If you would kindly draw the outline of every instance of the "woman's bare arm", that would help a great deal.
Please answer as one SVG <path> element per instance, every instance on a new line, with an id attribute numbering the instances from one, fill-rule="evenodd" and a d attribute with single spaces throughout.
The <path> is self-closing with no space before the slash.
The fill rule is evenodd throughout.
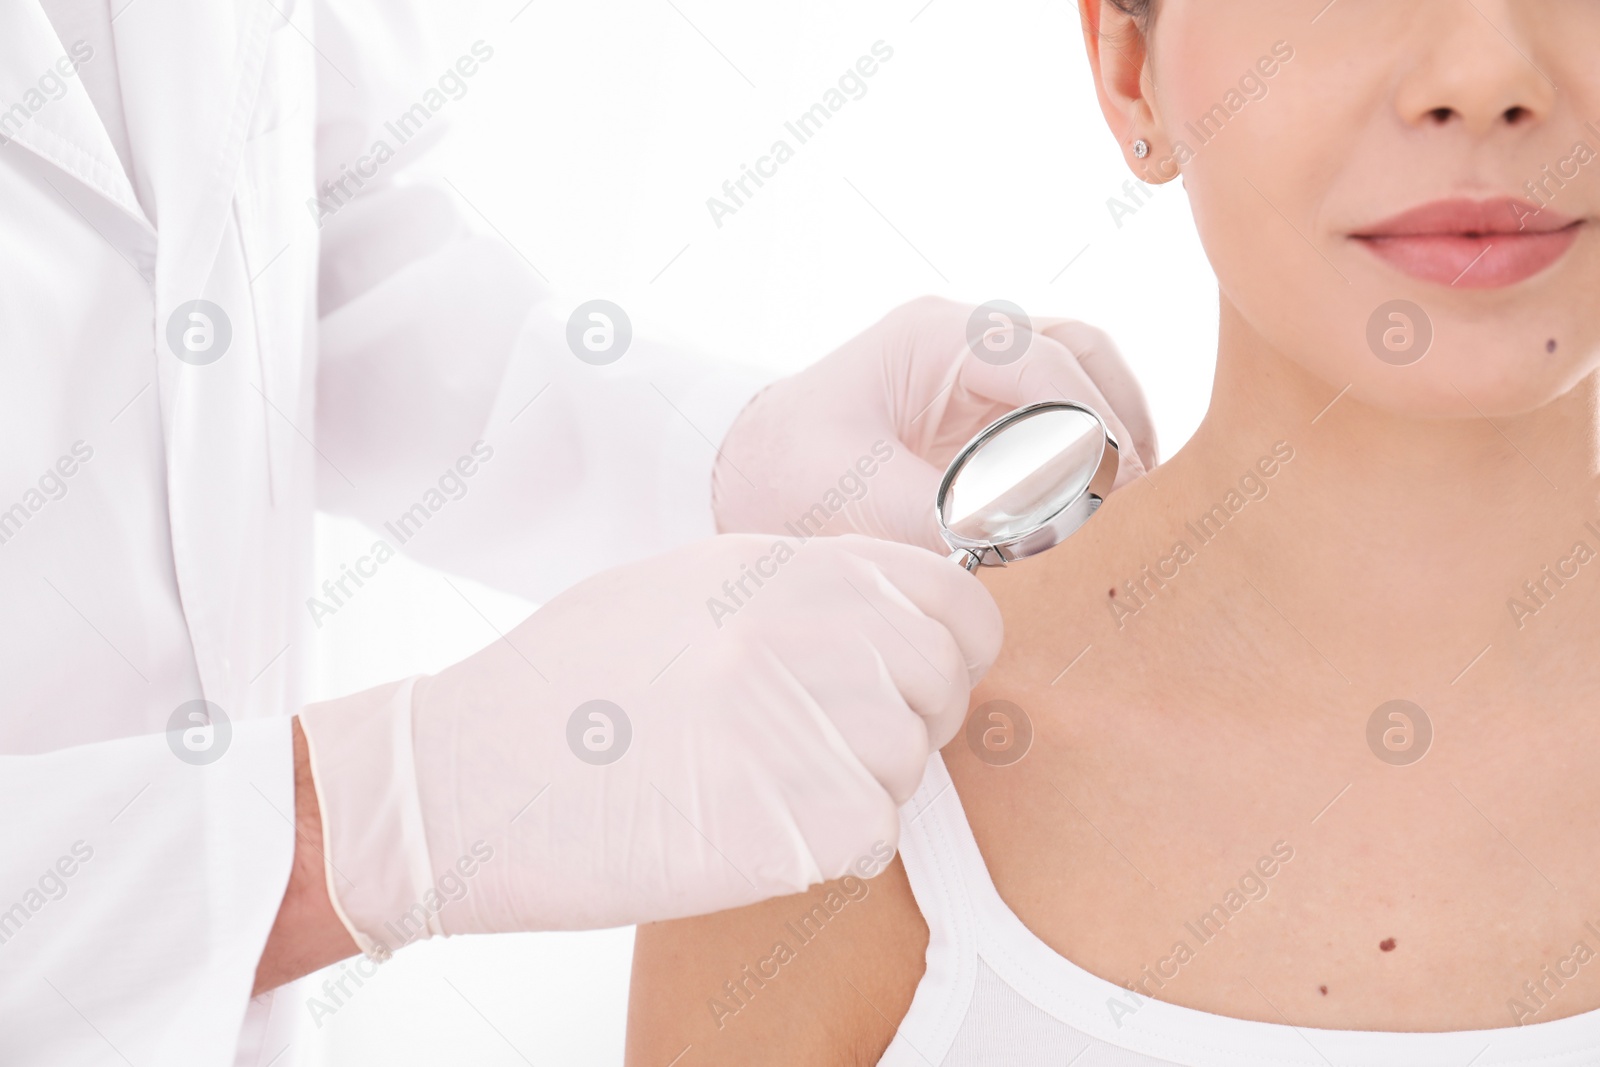
<path id="1" fill-rule="evenodd" d="M 898 858 L 871 881 L 848 877 L 797 895 L 710 916 L 638 927 L 629 1009 L 627 1067 L 702 1067 L 725 1064 L 875 1064 L 887 1048 L 922 976 L 928 934 Z"/>

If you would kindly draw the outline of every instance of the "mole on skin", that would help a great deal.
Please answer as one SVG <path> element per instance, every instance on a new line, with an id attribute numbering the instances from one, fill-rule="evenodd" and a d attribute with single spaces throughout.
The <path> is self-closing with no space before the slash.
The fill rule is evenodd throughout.
<path id="1" fill-rule="evenodd" d="M 1396 943 L 1395 939 L 1391 937 L 1380 942 L 1378 947 L 1384 952 L 1390 952 L 1396 947 Z"/>
<path id="2" fill-rule="evenodd" d="M 1319 991 L 1322 995 L 1326 996 L 1328 992 L 1328 987 L 1324 985 L 1319 986 Z"/>
<path id="3" fill-rule="evenodd" d="M 1547 353 L 1554 353 L 1558 347 L 1556 339 L 1552 338 L 1547 341 L 1546 348 Z"/>

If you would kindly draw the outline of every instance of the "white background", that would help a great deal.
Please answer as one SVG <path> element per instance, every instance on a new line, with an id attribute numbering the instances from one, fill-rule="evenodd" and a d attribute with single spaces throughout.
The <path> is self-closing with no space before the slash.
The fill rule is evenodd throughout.
<path id="1" fill-rule="evenodd" d="M 785 374 L 821 356 L 902 301 L 931 291 L 971 302 L 1010 299 L 1032 314 L 1080 317 L 1110 330 L 1144 384 L 1167 456 L 1186 440 L 1205 411 L 1214 361 L 1216 284 L 1201 253 L 1180 185 L 1161 187 L 1140 207 L 1123 190 L 1130 176 L 1095 104 L 1073 5 L 1060 0 L 760 0 L 590 0 L 584 3 L 512 0 L 442 16 L 416 95 L 479 38 L 495 49 L 462 98 L 447 105 L 456 133 L 445 150 L 446 174 L 479 213 L 573 301 L 605 296 L 626 308 L 638 329 L 664 334 L 721 356 Z M 632 931 L 594 933 L 458 939 L 408 948 L 315 1028 L 313 1062 L 323 1064 L 620 1064 Z M 494 631 L 435 575 L 402 559 L 323 628 L 318 693 L 329 696 L 448 663 L 495 639 Z M 852 100 L 719 229 L 705 203 L 781 137 L 796 145 L 783 123 L 806 111 L 880 39 L 895 52 Z M 319 576 L 363 551 L 372 537 L 352 524 L 328 521 L 319 526 Z M 503 630 L 532 607 L 467 583 L 463 590 Z M 1117 225 L 1107 201 L 1115 196 L 1130 210 Z"/>

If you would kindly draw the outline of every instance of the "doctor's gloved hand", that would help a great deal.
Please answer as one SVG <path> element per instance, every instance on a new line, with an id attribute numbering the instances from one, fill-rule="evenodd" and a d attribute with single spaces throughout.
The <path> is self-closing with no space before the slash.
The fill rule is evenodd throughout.
<path id="1" fill-rule="evenodd" d="M 1059 318 L 1030 322 L 1014 308 L 991 304 L 978 308 L 928 296 L 905 305 L 819 362 L 766 388 L 749 403 L 725 436 L 714 471 L 713 504 L 719 531 L 784 532 L 798 537 L 855 532 L 945 551 L 934 518 L 934 499 L 942 473 L 959 448 L 995 419 L 1018 406 L 1063 398 L 1088 405 L 1103 417 L 1122 449 L 1118 487 L 1156 464 L 1156 438 L 1143 393 L 1109 336 L 1087 324 Z"/>
<path id="2" fill-rule="evenodd" d="M 897 846 L 897 807 L 915 791 L 928 755 L 959 732 L 972 688 L 1001 648 L 1001 616 L 985 588 L 963 569 L 921 549 L 854 536 L 802 540 L 764 535 L 725 535 L 598 575 L 562 593 L 494 644 L 441 673 L 309 707 L 301 713 L 322 820 L 330 895 L 357 944 L 378 956 L 429 934 L 610 927 L 734 908 L 850 873 L 876 873 Z"/>

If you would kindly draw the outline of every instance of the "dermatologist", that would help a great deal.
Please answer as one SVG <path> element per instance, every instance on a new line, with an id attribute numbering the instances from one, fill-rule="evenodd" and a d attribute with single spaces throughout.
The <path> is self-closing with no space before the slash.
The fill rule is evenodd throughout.
<path id="1" fill-rule="evenodd" d="M 407 4 L 130 1 L 82 0 L 13 0 L 0 6 L 0 873 L 0 1063 L 15 1064 L 280 1065 L 298 1002 L 275 1005 L 270 990 L 359 950 L 375 961 L 430 935 L 615 926 L 717 910 L 800 889 L 881 859 L 930 750 L 953 737 L 1001 639 L 998 612 L 978 581 L 940 557 L 931 508 L 940 463 L 988 420 L 1019 403 L 1064 396 L 1098 407 L 1125 445 L 1124 479 L 1154 457 L 1144 400 L 1108 340 L 1084 324 L 1054 320 L 971 343 L 974 309 L 931 298 L 909 303 L 803 372 L 775 382 L 652 340 L 612 303 L 558 300 L 531 264 L 427 165 L 420 149 L 445 123 L 424 102 L 433 74 L 406 69 L 423 31 Z M 306 707 L 302 693 L 315 633 L 399 552 L 544 605 L 477 654 L 447 669 Z M 311 532 L 316 510 L 358 519 L 374 532 L 373 551 L 328 574 L 312 573 Z M 391 158 L 354 168 L 404 113 L 420 131 Z M 457 77 L 494 54 L 464 53 Z"/>

